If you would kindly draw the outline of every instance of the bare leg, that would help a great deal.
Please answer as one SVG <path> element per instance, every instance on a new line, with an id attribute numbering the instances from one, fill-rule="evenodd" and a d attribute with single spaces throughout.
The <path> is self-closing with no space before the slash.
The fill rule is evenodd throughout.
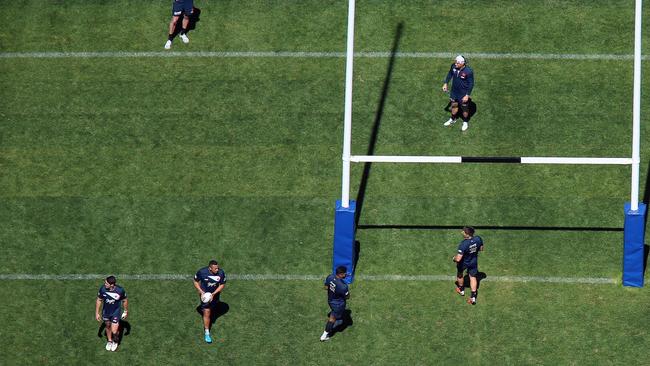
<path id="1" fill-rule="evenodd" d="M 179 16 L 172 16 L 172 18 L 169 25 L 169 33 L 167 34 L 173 34 L 178 20 L 179 18 Z M 185 21 L 185 17 L 183 21 L 184 23 Z"/>
<path id="2" fill-rule="evenodd" d="M 457 275 L 457 286 L 462 287 L 460 288 L 464 287 L 464 276 L 460 276 L 458 277 Z M 471 279 L 470 282 L 471 284 Z"/>
<path id="3" fill-rule="evenodd" d="M 203 317 L 204 329 L 208 330 L 210 329 L 211 313 L 211 309 L 208 308 L 203 310 Z"/>
<path id="4" fill-rule="evenodd" d="M 182 26 L 184 30 L 188 30 L 187 29 L 189 25 L 189 19 L 190 21 L 189 15 L 185 15 L 182 22 Z"/>
<path id="5" fill-rule="evenodd" d="M 109 332 L 112 333 L 112 338 L 114 342 L 116 342 L 118 341 L 117 336 L 119 329 L 119 323 L 111 323 Z M 107 328 L 107 332 L 109 330 L 108 326 Z"/>
<path id="6" fill-rule="evenodd" d="M 109 320 L 105 322 L 106 326 L 106 331 L 108 343 L 113 341 L 113 333 L 112 324 Z"/>

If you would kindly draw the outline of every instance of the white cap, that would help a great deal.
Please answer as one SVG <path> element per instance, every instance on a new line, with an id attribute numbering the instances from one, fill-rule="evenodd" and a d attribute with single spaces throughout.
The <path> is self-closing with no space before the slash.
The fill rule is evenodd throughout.
<path id="1" fill-rule="evenodd" d="M 465 62 L 465 58 L 461 55 L 457 55 L 459 56 L 456 56 L 455 60 L 457 63 L 461 63 L 464 64 Z"/>

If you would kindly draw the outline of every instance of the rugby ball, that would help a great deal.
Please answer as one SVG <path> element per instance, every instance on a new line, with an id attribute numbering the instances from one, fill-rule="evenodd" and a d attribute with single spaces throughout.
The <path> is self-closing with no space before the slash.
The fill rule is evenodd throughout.
<path id="1" fill-rule="evenodd" d="M 212 297 L 212 294 L 210 292 L 206 292 L 201 295 L 201 300 L 203 303 L 207 303 L 211 301 Z"/>

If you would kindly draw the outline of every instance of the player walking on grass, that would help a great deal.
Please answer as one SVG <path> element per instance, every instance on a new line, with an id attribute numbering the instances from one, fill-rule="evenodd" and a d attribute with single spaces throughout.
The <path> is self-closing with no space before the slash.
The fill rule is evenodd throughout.
<path id="1" fill-rule="evenodd" d="M 474 86 L 474 76 L 473 71 L 470 67 L 466 65 L 466 60 L 461 54 L 455 58 L 455 62 L 452 64 L 443 84 L 442 89 L 445 93 L 449 91 L 448 84 L 452 79 L 452 85 L 450 93 L 451 115 L 450 119 L 442 125 L 446 126 L 450 126 L 456 122 L 460 109 L 463 122 L 461 130 L 466 131 L 469 127 L 471 93 Z"/>
<path id="2" fill-rule="evenodd" d="M 349 289 L 344 280 L 347 275 L 347 268 L 344 266 L 338 266 L 334 274 L 330 274 L 324 281 L 324 287 L 328 294 L 328 304 L 331 310 L 328 316 L 328 320 L 325 327 L 325 330 L 321 336 L 319 341 L 328 341 L 334 328 L 343 322 L 346 308 L 346 301 L 349 297 Z"/>
<path id="3" fill-rule="evenodd" d="M 104 284 L 99 288 L 96 301 L 95 317 L 98 322 L 104 321 L 106 326 L 106 332 L 108 341 L 106 345 L 106 350 L 111 351 L 116 351 L 119 343 L 118 335 L 120 319 L 126 319 L 128 311 L 128 302 L 126 293 L 124 289 L 116 284 L 116 278 L 113 276 L 108 276 L 105 280 Z M 100 307 L 102 307 L 102 312 L 100 317 Z"/>
<path id="4" fill-rule="evenodd" d="M 173 0 L 172 11 L 172 17 L 170 21 L 168 39 L 165 44 L 164 49 L 170 49 L 172 44 L 177 23 L 181 15 L 183 15 L 182 25 L 182 29 L 179 36 L 184 44 L 189 43 L 189 39 L 187 35 L 188 26 L 190 21 L 190 17 L 194 9 L 193 4 L 193 0 Z"/>
<path id="5" fill-rule="evenodd" d="M 224 289 L 226 281 L 226 276 L 216 260 L 211 260 L 208 266 L 198 270 L 194 277 L 194 286 L 197 290 L 200 298 L 205 293 L 211 293 L 212 297 L 211 301 L 204 303 L 201 301 L 199 308 L 202 313 L 202 316 L 204 328 L 204 339 L 206 343 L 212 343 L 212 339 L 210 333 L 212 312 L 216 311 L 217 306 L 220 298 L 220 294 Z"/>
<path id="6" fill-rule="evenodd" d="M 478 272 L 478 253 L 484 249 L 482 238 L 474 235 L 475 231 L 473 227 L 464 227 L 462 231 L 463 239 L 458 247 L 457 254 L 453 257 L 453 261 L 457 263 L 457 267 L 456 292 L 464 297 L 464 273 L 466 269 L 470 280 L 471 297 L 466 301 L 475 306 L 478 292 L 478 282 L 477 278 Z"/>

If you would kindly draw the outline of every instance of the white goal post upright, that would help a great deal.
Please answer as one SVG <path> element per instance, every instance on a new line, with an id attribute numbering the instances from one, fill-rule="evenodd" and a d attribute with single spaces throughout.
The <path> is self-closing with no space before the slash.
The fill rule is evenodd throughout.
<path id="1" fill-rule="evenodd" d="M 349 207 L 350 176 L 351 138 L 352 100 L 353 69 L 354 49 L 354 28 L 355 6 L 355 0 L 349 0 L 348 12 L 347 35 L 346 67 L 345 86 L 344 132 L 343 145 L 343 157 L 342 186 L 341 205 L 345 208 Z"/>
<path id="2" fill-rule="evenodd" d="M 630 202 L 625 204 L 624 208 L 625 214 L 624 226 L 623 269 L 622 281 L 624 286 L 643 287 L 644 283 L 645 267 L 644 263 L 646 258 L 645 251 L 645 230 L 647 214 L 647 203 L 639 203 L 640 134 L 641 71 L 642 25 L 642 0 L 635 0 L 635 9 L 634 60 L 633 87 L 633 103 L 631 184 L 631 197 Z"/>
<path id="3" fill-rule="evenodd" d="M 635 0 L 635 24 L 634 47 L 633 103 L 633 125 L 632 148 L 632 162 L 631 185 L 631 195 L 630 208 L 633 212 L 638 210 L 639 188 L 640 143 L 640 106 L 641 84 L 641 61 L 642 56 L 641 52 L 642 44 L 642 0 Z"/>

